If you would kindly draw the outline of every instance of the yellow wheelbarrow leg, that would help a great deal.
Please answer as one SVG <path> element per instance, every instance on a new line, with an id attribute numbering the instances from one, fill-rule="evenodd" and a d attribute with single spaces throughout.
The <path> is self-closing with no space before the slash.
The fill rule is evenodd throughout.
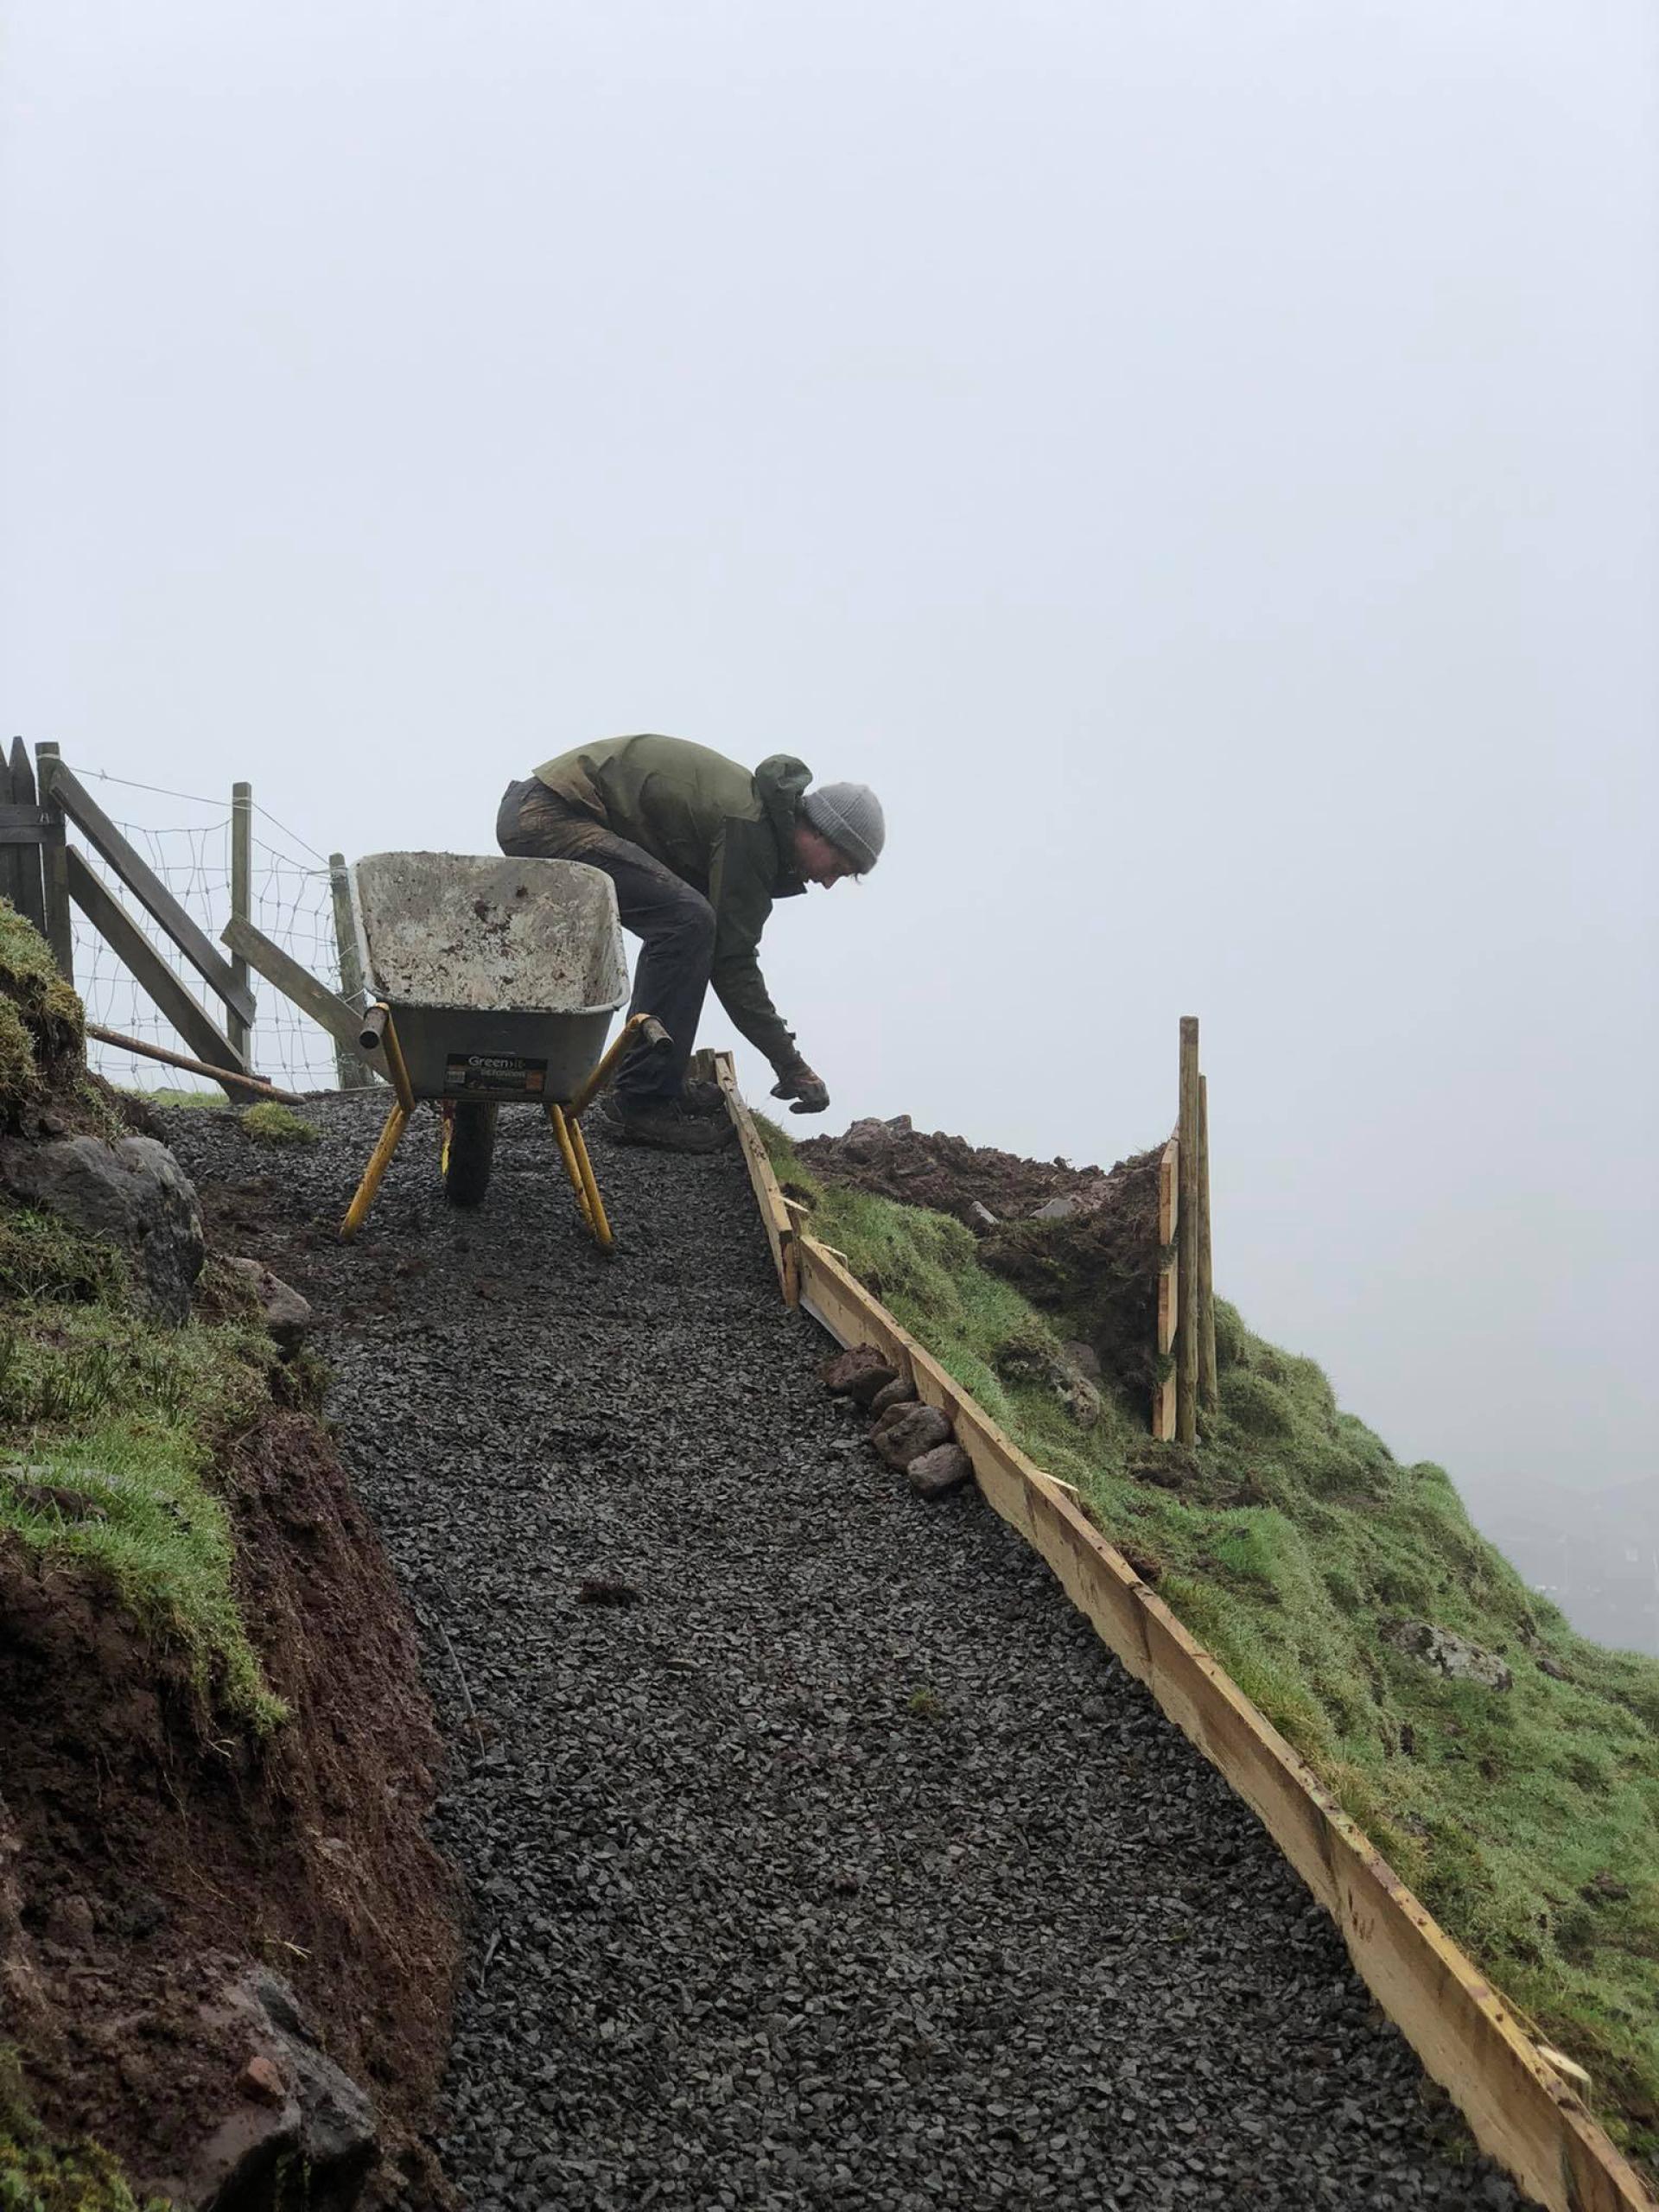
<path id="1" fill-rule="evenodd" d="M 575 1196 L 585 1222 L 591 1230 L 592 1225 L 586 1191 L 576 1160 L 570 1133 L 573 1126 L 562 1106 L 550 1102 L 545 1109 L 557 1142 L 567 1175 Z"/>
<path id="2" fill-rule="evenodd" d="M 585 1223 L 601 1250 L 611 1250 L 613 1241 L 578 1122 L 558 1103 L 549 1103 L 546 1110 L 558 1144 L 567 1174 L 575 1192 Z"/>
<path id="3" fill-rule="evenodd" d="M 601 1250 L 609 1251 L 614 1243 L 580 1124 L 573 1118 L 569 1122 L 569 1132 L 582 1180 L 589 1226 Z"/>
<path id="4" fill-rule="evenodd" d="M 353 1236 L 362 1224 L 386 1169 L 403 1137 L 410 1115 L 401 1101 L 394 1103 L 342 1224 L 340 1236 L 346 1241 Z"/>

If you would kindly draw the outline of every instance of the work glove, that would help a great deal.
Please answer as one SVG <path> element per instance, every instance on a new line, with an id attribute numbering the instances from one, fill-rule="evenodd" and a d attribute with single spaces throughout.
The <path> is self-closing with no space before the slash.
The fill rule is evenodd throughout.
<path id="1" fill-rule="evenodd" d="M 781 1074 L 771 1094 L 775 1098 L 794 1100 L 791 1111 L 796 1114 L 812 1114 L 823 1112 L 829 1105 L 829 1093 L 823 1080 L 803 1062 Z"/>

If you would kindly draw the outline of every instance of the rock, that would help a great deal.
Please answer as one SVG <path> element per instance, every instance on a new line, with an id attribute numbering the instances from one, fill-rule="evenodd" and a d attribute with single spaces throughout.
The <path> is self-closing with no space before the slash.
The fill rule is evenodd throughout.
<path id="1" fill-rule="evenodd" d="M 279 1976 L 257 1967 L 223 1990 L 207 2012 L 211 2021 L 245 2029 L 254 2049 L 234 2083 L 234 2104 L 209 2119 L 209 2132 L 191 2156 L 186 2170 L 168 2179 L 168 2191 L 183 2202 L 255 2212 L 297 2212 L 301 2202 L 317 2212 L 345 2212 L 356 2200 L 379 2148 L 372 2110 L 366 2094 L 323 2052 L 301 2015 L 294 1993 Z"/>
<path id="2" fill-rule="evenodd" d="M 180 1325 L 190 1317 L 192 1292 L 205 1258 L 203 1224 L 194 1191 L 168 1147 L 150 1137 L 130 1136 L 111 1144 L 87 1135 L 43 1144 L 14 1141 L 0 1148 L 0 1179 L 15 1196 L 124 1251 L 132 1261 L 135 1287 L 158 1319 Z"/>
<path id="3" fill-rule="evenodd" d="M 874 1421 L 870 1434 L 870 1440 L 874 1441 L 896 1423 L 916 1401 L 898 1399 L 882 1409 Z"/>
<path id="4" fill-rule="evenodd" d="M 857 1403 L 867 1407 L 879 1392 L 897 1378 L 897 1371 L 878 1349 L 866 1344 L 835 1356 L 823 1363 L 819 1374 L 830 1393 L 849 1396 Z"/>
<path id="5" fill-rule="evenodd" d="M 919 1404 L 893 1409 L 873 1436 L 878 1452 L 889 1465 L 899 1470 L 907 1469 L 912 1460 L 951 1439 L 950 1425 L 943 1412 L 933 1407 Z"/>
<path id="6" fill-rule="evenodd" d="M 884 1386 L 869 1402 L 869 1411 L 879 1417 L 891 1408 L 916 1402 L 917 1393 L 913 1384 L 900 1375 Z"/>
<path id="7" fill-rule="evenodd" d="M 265 1325 L 285 1359 L 297 1351 L 312 1326 L 313 1313 L 308 1301 L 256 1259 L 229 1257 L 224 1263 L 248 1284 L 258 1301 Z"/>
<path id="8" fill-rule="evenodd" d="M 973 1468 L 964 1451 L 954 1442 L 945 1442 L 924 1452 L 910 1462 L 906 1471 L 908 1479 L 918 1494 L 929 1501 L 944 1496 L 972 1480 Z"/>
<path id="9" fill-rule="evenodd" d="M 1564 1682 L 1570 1681 L 1573 1678 L 1568 1669 L 1549 1654 L 1543 1654 L 1538 1657 L 1536 1662 L 1539 1671 L 1552 1679 Z"/>
<path id="10" fill-rule="evenodd" d="M 238 2087 L 257 2101 L 279 2107 L 286 2101 L 287 2091 L 280 2074 L 271 2060 L 261 2053 L 257 2054 L 249 2060 L 238 2079 Z"/>
<path id="11" fill-rule="evenodd" d="M 1081 1210 L 1081 1201 L 1077 1196 L 1067 1194 L 1051 1198 L 1034 1210 L 1029 1217 L 1039 1221 L 1063 1221 L 1070 1218 Z"/>
<path id="12" fill-rule="evenodd" d="M 1071 1357 L 1070 1349 L 1023 1337 L 1012 1339 L 1002 1347 L 996 1357 L 997 1371 L 1006 1382 L 1039 1383 L 1052 1390 L 1069 1415 L 1085 1431 L 1093 1427 L 1101 1417 L 1102 1402 L 1099 1389 Z"/>
<path id="13" fill-rule="evenodd" d="M 1388 1625 L 1381 1632 L 1384 1641 L 1436 1669 L 1449 1679 L 1468 1681 L 1504 1692 L 1512 1688 L 1512 1672 L 1503 1660 L 1451 1630 L 1419 1620 L 1408 1619 Z"/>
<path id="14" fill-rule="evenodd" d="M 967 1210 L 969 1225 L 984 1229 L 997 1226 L 1000 1217 L 988 1207 L 976 1198 L 969 1200 Z"/>
<path id="15" fill-rule="evenodd" d="M 1103 1379 L 1103 1368 L 1099 1354 L 1092 1345 L 1084 1340 L 1067 1340 L 1060 1346 L 1061 1355 L 1076 1373 L 1092 1384 L 1098 1386 Z"/>

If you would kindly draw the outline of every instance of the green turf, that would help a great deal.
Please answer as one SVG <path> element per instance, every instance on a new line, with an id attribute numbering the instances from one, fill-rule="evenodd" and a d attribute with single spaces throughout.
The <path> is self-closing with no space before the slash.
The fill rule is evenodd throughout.
<path id="1" fill-rule="evenodd" d="M 1042 1385 L 1010 1378 L 1009 1344 L 1057 1350 L 1068 1318 L 1057 1328 L 977 1263 L 973 1236 L 953 1220 L 816 1181 L 779 1129 L 758 1123 L 780 1175 L 814 1202 L 813 1228 L 1038 1462 L 1077 1484 L 1106 1535 L 1129 1548 L 1163 1596 L 1306 1758 L 1450 1931 L 1551 2040 L 1592 2071 L 1599 2107 L 1630 2148 L 1649 2158 L 1659 2150 L 1659 1661 L 1604 1649 L 1576 1633 L 1473 1528 L 1446 1472 L 1433 1465 L 1402 1465 L 1364 1424 L 1339 1409 L 1319 1368 L 1255 1338 L 1225 1304 L 1217 1311 L 1221 1402 L 1192 1452 L 1151 1442 L 1145 1407 L 1106 1398 L 1098 1426 L 1085 1433 Z M 1504 1658 L 1515 1678 L 1507 1693 L 1448 1681 L 1384 1642 L 1382 1629 L 1408 1617 L 1452 1629 Z"/>
<path id="2" fill-rule="evenodd" d="M 204 1694 L 260 1728 L 282 1718 L 243 1629 L 232 1592 L 232 1547 L 226 1509 L 209 1479 L 217 1446 L 252 1421 L 268 1400 L 273 1349 L 259 1328 L 195 1322 L 181 1329 L 156 1326 L 130 1303 L 119 1258 L 23 1209 L 0 1208 L 0 1524 L 35 1551 L 84 1563 L 105 1574 L 147 1630 L 185 1650 Z"/>
<path id="3" fill-rule="evenodd" d="M 277 1146 L 314 1145 L 319 1141 L 319 1130 L 276 1100 L 264 1100 L 244 1109 L 240 1116 L 241 1125 L 250 1136 L 263 1143 Z"/>
<path id="4" fill-rule="evenodd" d="M 207 1108 L 226 1110 L 230 1104 L 224 1091 L 217 1088 L 185 1088 L 163 1085 L 153 1088 L 120 1086 L 123 1095 L 136 1099 L 143 1104 L 161 1109 L 188 1108 Z"/>

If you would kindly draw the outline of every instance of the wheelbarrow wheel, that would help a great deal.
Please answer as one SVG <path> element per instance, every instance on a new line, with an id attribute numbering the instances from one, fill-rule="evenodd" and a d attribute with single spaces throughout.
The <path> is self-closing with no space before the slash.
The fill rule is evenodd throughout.
<path id="1" fill-rule="evenodd" d="M 461 1207 L 478 1206 L 486 1195 L 492 1171 L 498 1109 L 493 1103 L 459 1103 L 454 1108 L 444 1169 L 444 1192 L 448 1203 Z"/>

